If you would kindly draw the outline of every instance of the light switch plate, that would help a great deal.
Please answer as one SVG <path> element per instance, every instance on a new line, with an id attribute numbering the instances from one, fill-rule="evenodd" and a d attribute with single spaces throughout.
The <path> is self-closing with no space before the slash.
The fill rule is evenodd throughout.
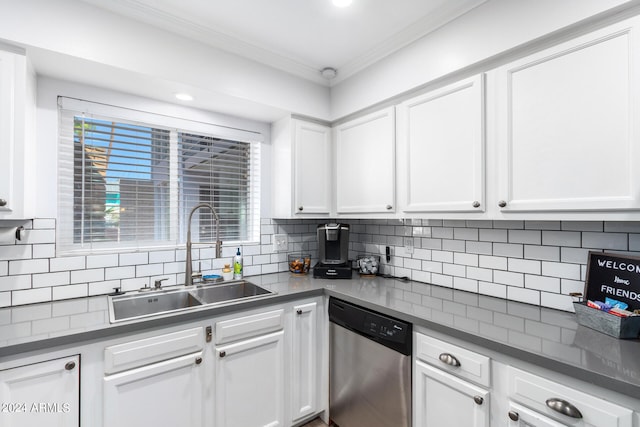
<path id="1" fill-rule="evenodd" d="M 287 251 L 288 249 L 288 239 L 286 234 L 274 234 L 272 239 L 273 245 L 273 251 L 276 252 L 280 252 Z"/>

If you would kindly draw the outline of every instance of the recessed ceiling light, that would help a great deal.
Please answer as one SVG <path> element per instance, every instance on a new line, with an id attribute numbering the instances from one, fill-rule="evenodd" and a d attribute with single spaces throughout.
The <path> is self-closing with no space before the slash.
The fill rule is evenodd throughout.
<path id="1" fill-rule="evenodd" d="M 345 7 L 349 6 L 352 2 L 352 0 L 332 0 L 333 4 L 337 7 Z"/>
<path id="2" fill-rule="evenodd" d="M 184 101 L 191 101 L 194 99 L 192 95 L 185 93 L 176 93 L 175 96 L 178 99 Z"/>

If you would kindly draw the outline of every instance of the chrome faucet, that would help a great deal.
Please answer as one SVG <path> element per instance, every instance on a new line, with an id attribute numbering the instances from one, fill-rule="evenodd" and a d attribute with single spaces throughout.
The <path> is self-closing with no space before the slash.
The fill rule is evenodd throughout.
<path id="1" fill-rule="evenodd" d="M 219 236 L 220 220 L 217 213 L 211 204 L 207 203 L 201 203 L 192 208 L 188 218 L 188 224 L 186 244 L 186 255 L 185 278 L 185 285 L 189 286 L 193 284 L 192 259 L 191 249 L 192 245 L 191 238 L 191 228 L 192 216 L 197 209 L 204 207 L 208 208 L 213 213 L 216 227 L 216 258 L 221 258 L 221 249 L 222 243 Z"/>

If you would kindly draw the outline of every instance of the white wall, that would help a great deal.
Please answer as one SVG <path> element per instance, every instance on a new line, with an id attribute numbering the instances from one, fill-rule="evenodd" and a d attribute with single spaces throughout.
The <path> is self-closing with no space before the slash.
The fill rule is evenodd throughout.
<path id="1" fill-rule="evenodd" d="M 223 99 L 234 98 L 284 111 L 293 111 L 318 118 L 329 118 L 329 88 L 325 87 L 258 63 L 148 25 L 142 24 L 76 0 L 0 0 L 0 40 L 26 47 L 28 55 L 32 50 L 43 63 L 35 64 L 51 73 L 66 72 L 69 79 L 87 82 L 90 76 L 74 79 L 77 68 L 86 67 L 92 73 L 102 73 L 99 77 L 104 86 L 121 85 L 121 91 L 130 86 L 128 76 L 139 85 L 145 82 L 163 84 L 174 81 L 177 86 L 199 89 L 215 103 L 216 94 L 220 94 Z M 222 103 L 217 111 L 225 111 Z M 99 65 L 102 70 L 90 65 Z M 60 67 L 61 61 L 66 67 Z"/>
<path id="2" fill-rule="evenodd" d="M 618 0 L 491 0 L 486 3 L 348 79 L 332 87 L 331 111 L 332 121 L 420 86 L 557 30 L 622 4 L 638 4 L 638 1 Z"/>
<path id="3" fill-rule="evenodd" d="M 262 184 L 261 199 L 262 217 L 269 217 L 271 202 L 270 198 L 271 150 L 269 124 L 186 107 L 178 105 L 159 102 L 155 100 L 89 86 L 48 78 L 39 78 L 37 92 L 37 122 L 35 155 L 30 173 L 36 176 L 35 197 L 35 213 L 37 218 L 57 218 L 57 168 L 58 146 L 58 125 L 57 96 L 64 96 L 156 113 L 262 133 L 265 141 L 261 148 L 261 180 Z"/>

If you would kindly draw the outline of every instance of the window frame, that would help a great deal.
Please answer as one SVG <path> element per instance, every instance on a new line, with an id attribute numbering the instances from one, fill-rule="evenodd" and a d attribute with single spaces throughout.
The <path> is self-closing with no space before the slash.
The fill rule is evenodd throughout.
<path id="1" fill-rule="evenodd" d="M 249 197 L 250 206 L 248 210 L 250 218 L 247 222 L 247 240 L 230 240 L 222 242 L 231 246 L 260 243 L 260 231 L 261 147 L 264 137 L 261 132 L 241 129 L 173 116 L 73 98 L 58 96 L 58 103 L 58 196 L 58 223 L 56 237 L 56 253 L 63 255 L 111 253 L 175 249 L 182 247 L 187 226 L 185 222 L 188 214 L 182 206 L 184 199 L 179 193 L 178 186 L 179 167 L 178 134 L 183 133 L 195 134 L 225 140 L 249 143 L 251 153 L 249 161 L 250 174 Z M 74 243 L 74 214 L 73 201 L 69 202 L 63 199 L 73 199 L 74 172 L 72 167 L 74 160 L 74 117 L 81 115 L 126 124 L 170 130 L 170 172 L 169 177 L 170 221 L 176 221 L 178 225 L 169 229 L 169 240 L 96 242 Z M 204 247 L 215 245 L 213 241 L 200 244 Z M 195 235 L 194 242 L 199 241 Z"/>

